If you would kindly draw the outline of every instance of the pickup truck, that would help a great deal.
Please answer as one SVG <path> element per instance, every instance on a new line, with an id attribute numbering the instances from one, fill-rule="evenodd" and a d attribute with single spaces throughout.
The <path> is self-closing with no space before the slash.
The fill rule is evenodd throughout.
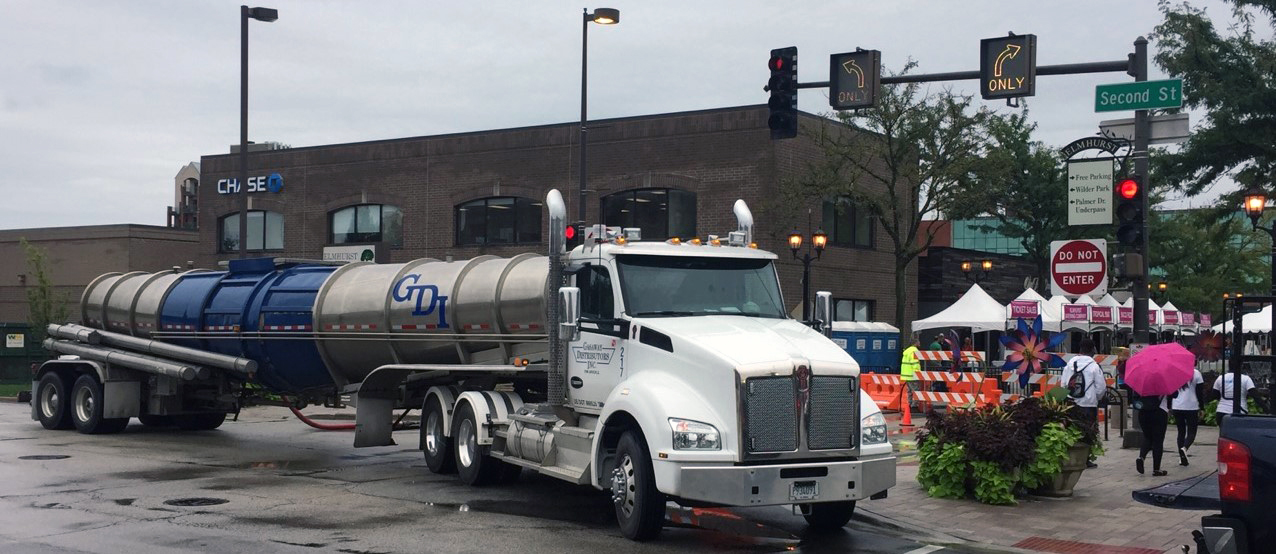
<path id="1" fill-rule="evenodd" d="M 1218 443 L 1218 484 L 1221 513 L 1202 517 L 1202 530 L 1194 534 L 1199 552 L 1213 554 L 1241 554 L 1273 551 L 1276 547 L 1276 439 L 1276 416 L 1234 415 L 1224 419 Z"/>

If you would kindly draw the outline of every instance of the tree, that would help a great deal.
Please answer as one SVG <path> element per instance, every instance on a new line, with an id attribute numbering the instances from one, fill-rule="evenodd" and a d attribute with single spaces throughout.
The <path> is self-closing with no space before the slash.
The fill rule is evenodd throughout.
<path id="1" fill-rule="evenodd" d="M 1169 285 L 1168 299 L 1183 311 L 1195 311 L 1219 314 L 1221 309 L 1221 292 L 1264 292 L 1270 288 L 1270 273 L 1265 256 L 1271 251 L 1267 233 L 1251 233 L 1248 220 L 1228 206 L 1214 210 L 1204 209 L 1157 213 L 1149 223 L 1151 258 L 1154 262 L 1151 272 L 1162 275 L 1148 280 L 1154 282 L 1164 279 Z M 1229 215 L 1220 217 L 1219 210 L 1226 210 Z"/>
<path id="2" fill-rule="evenodd" d="M 47 334 L 46 327 L 51 323 L 62 323 L 67 321 L 69 311 L 67 294 L 55 291 L 48 271 L 45 251 L 22 238 L 20 240 L 34 284 L 26 290 L 29 307 L 29 320 L 32 326 L 31 334 L 36 342 L 42 342 Z"/>
<path id="3" fill-rule="evenodd" d="M 952 202 L 946 211 L 951 220 L 990 217 L 992 222 L 977 227 L 1017 240 L 1025 252 L 1025 257 L 1034 264 L 1039 283 L 1049 283 L 1050 245 L 1052 241 L 1077 237 L 1080 229 L 1068 226 L 1067 188 L 1066 175 L 1057 151 L 1030 137 L 1037 125 L 1029 123 L 1027 110 L 1015 113 L 991 115 L 984 120 L 983 133 L 988 142 L 981 158 L 975 161 L 954 197 L 962 200 Z"/>
<path id="4" fill-rule="evenodd" d="M 890 240 L 894 258 L 895 325 L 907 335 L 911 322 L 905 320 L 905 307 L 909 292 L 906 269 L 932 243 L 934 231 L 923 226 L 924 219 L 948 203 L 966 169 L 980 151 L 979 124 L 988 113 L 982 108 L 971 111 L 972 98 L 946 90 L 932 94 L 915 84 L 884 87 L 874 107 L 835 115 L 846 127 L 820 125 L 814 139 L 824 154 L 795 179 L 782 183 L 783 203 L 789 206 L 809 205 L 814 202 L 845 198 L 872 217 Z M 911 61 L 901 73 L 916 67 Z"/>
<path id="5" fill-rule="evenodd" d="M 1225 34 L 1220 34 L 1205 10 L 1162 0 L 1159 5 L 1165 20 L 1156 27 L 1153 36 L 1160 51 L 1155 57 L 1156 63 L 1170 75 L 1184 79 L 1184 106 L 1208 110 L 1206 116 L 1179 151 L 1161 153 L 1153 157 L 1154 175 L 1192 196 L 1204 190 L 1222 176 L 1230 175 L 1244 187 L 1263 186 L 1271 196 L 1276 172 L 1276 73 L 1276 41 L 1260 38 L 1255 32 L 1256 20 L 1265 19 L 1269 27 L 1276 30 L 1276 0 L 1232 0 L 1232 20 Z"/>

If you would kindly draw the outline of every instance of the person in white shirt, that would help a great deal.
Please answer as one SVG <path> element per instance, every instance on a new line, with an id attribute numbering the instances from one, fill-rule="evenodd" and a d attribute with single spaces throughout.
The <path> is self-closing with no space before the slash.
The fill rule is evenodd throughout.
<path id="1" fill-rule="evenodd" d="M 1216 410 L 1217 419 L 1221 428 L 1223 416 L 1233 414 L 1235 373 L 1226 373 L 1215 379 L 1213 388 L 1218 394 L 1219 400 Z M 1242 414 L 1247 413 L 1247 395 L 1256 388 L 1253 380 L 1247 374 L 1241 373 L 1240 377 L 1241 391 L 1238 405 Z"/>
<path id="2" fill-rule="evenodd" d="M 1191 379 L 1172 395 L 1170 403 L 1171 410 L 1177 427 L 1177 443 L 1181 466 L 1189 466 L 1187 451 L 1194 441 L 1199 423 L 1199 413 L 1203 406 L 1201 400 L 1204 396 L 1204 380 L 1200 371 L 1193 368 L 1193 375 Z"/>
<path id="3" fill-rule="evenodd" d="M 1080 355 L 1074 357 L 1066 363 L 1061 376 L 1061 385 L 1067 387 L 1071 380 L 1074 373 L 1081 372 L 1085 380 L 1085 390 L 1083 396 L 1072 399 L 1085 415 L 1091 425 L 1097 427 L 1097 418 L 1098 406 L 1106 391 L 1106 382 L 1105 375 L 1102 369 L 1092 356 L 1096 353 L 1094 341 L 1087 337 L 1082 339 L 1080 346 Z M 1088 462 L 1088 467 L 1098 467 L 1092 462 Z"/>

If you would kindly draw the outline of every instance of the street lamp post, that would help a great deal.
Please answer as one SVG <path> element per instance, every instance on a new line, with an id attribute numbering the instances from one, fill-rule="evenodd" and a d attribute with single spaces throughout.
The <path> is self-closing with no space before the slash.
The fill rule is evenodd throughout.
<path id="1" fill-rule="evenodd" d="M 976 263 L 969 260 L 965 260 L 961 262 L 960 267 L 965 278 L 969 281 L 978 284 L 989 275 L 993 267 L 993 262 L 987 258 Z"/>
<path id="2" fill-rule="evenodd" d="M 795 229 L 788 237 L 788 242 L 794 259 L 801 261 L 803 265 L 802 290 L 802 317 L 804 322 L 810 322 L 809 305 L 810 289 L 809 285 L 810 269 L 811 262 L 819 259 L 827 244 L 827 234 L 822 230 L 817 230 L 811 234 L 811 241 L 807 245 L 806 251 L 799 257 L 799 252 L 805 240 L 803 235 Z M 810 231 L 810 224 L 808 220 L 808 234 Z M 814 256 L 811 255 L 814 250 Z"/>
<path id="3" fill-rule="evenodd" d="M 1272 277 L 1270 294 L 1276 297 L 1276 224 L 1266 227 L 1258 226 L 1268 199 L 1266 193 L 1256 187 L 1252 187 L 1245 192 L 1243 209 L 1250 219 L 1254 230 L 1261 230 L 1267 232 L 1271 241 L 1270 257 Z M 1272 311 L 1272 325 L 1268 340 L 1268 347 L 1276 349 L 1276 307 Z M 1269 398 L 1276 398 L 1276 379 L 1269 384 Z M 1240 398 L 1239 393 L 1241 388 L 1240 378 L 1234 379 L 1236 389 L 1233 398 Z M 1239 413 L 1240 403 L 1236 401 L 1234 408 Z M 1233 348 L 1239 348 L 1238 344 L 1233 344 Z"/>
<path id="4" fill-rule="evenodd" d="M 582 27 L 582 67 L 580 118 L 580 148 L 578 210 L 580 225 L 584 226 L 586 219 L 586 206 L 587 190 L 586 185 L 587 151 L 587 57 L 588 27 L 591 22 L 606 25 L 617 24 L 620 20 L 620 13 L 618 9 L 606 8 L 598 8 L 592 13 L 586 8 L 584 12 Z"/>
<path id="5" fill-rule="evenodd" d="M 249 204 L 249 196 L 247 188 L 248 172 L 247 162 L 248 144 L 248 36 L 249 20 L 253 19 L 264 22 L 272 22 L 278 19 L 278 11 L 270 8 L 256 7 L 251 8 L 243 4 L 241 8 L 241 85 L 240 131 L 239 174 L 238 191 L 240 195 L 239 234 L 238 254 L 240 258 L 247 258 L 247 223 Z"/>

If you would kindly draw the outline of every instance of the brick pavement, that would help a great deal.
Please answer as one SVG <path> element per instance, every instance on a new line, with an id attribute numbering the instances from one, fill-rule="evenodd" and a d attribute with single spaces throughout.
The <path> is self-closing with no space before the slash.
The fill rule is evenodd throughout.
<path id="1" fill-rule="evenodd" d="M 876 516 L 894 524 L 922 529 L 940 536 L 947 535 L 987 545 L 1043 552 L 1180 552 L 1179 545 L 1191 543 L 1191 530 L 1199 528 L 1200 517 L 1212 512 L 1168 509 L 1138 503 L 1131 498 L 1132 491 L 1213 472 L 1216 468 L 1217 428 L 1201 426 L 1187 467 L 1178 466 L 1178 456 L 1173 453 L 1175 432 L 1172 425 L 1167 434 L 1163 468 L 1170 473 L 1165 477 L 1151 477 L 1151 459 L 1147 460 L 1147 475 L 1139 475 L 1134 468 L 1137 449 L 1123 450 L 1114 417 L 1104 456 L 1097 460 L 1099 467 L 1084 471 L 1072 498 L 1056 499 L 1028 496 L 1014 506 L 990 506 L 971 500 L 938 499 L 927 496 L 916 480 L 917 468 L 915 458 L 904 456 L 897 472 L 898 483 L 887 499 L 860 503 L 858 510 L 870 517 Z M 1053 549 L 1061 540 L 1109 546 L 1094 548 Z M 917 430 L 924 426 L 924 419 L 914 417 Z M 896 435 L 895 440 L 907 442 L 912 436 Z M 892 418 L 892 427 L 898 426 L 897 418 Z"/>

